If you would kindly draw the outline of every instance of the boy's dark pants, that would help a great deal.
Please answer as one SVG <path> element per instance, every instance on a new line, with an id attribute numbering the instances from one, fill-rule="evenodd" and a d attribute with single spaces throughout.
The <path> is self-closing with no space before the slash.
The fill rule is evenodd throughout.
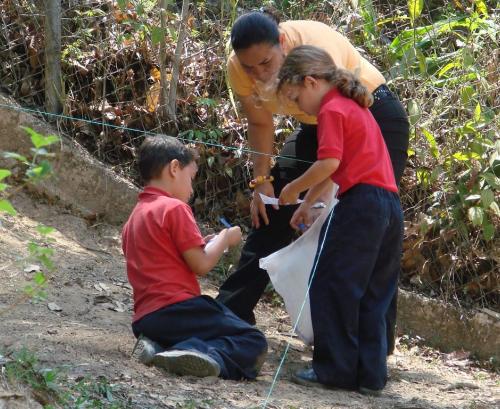
<path id="1" fill-rule="evenodd" d="M 363 387 L 379 390 L 385 386 L 387 375 L 386 355 L 387 351 L 386 315 L 396 289 L 400 270 L 403 230 L 403 217 L 398 195 L 378 187 L 361 184 L 352 188 L 340 197 L 329 226 L 326 222 L 320 237 L 320 246 L 324 236 L 324 244 L 310 290 L 310 300 L 314 339 L 313 367 L 321 383 L 348 389 Z"/>
<path id="2" fill-rule="evenodd" d="M 296 206 L 282 206 L 279 210 L 275 210 L 270 206 L 265 206 L 270 222 L 266 227 L 262 222 L 260 229 L 252 229 L 242 250 L 238 267 L 232 275 L 220 287 L 217 299 L 228 307 L 238 316 L 251 324 L 256 323 L 253 311 L 269 282 L 269 278 L 265 270 L 260 269 L 258 260 L 290 244 L 295 236 L 295 232 L 289 225 L 290 219 L 296 209 Z M 398 185 L 403 173 L 407 157 L 409 127 L 407 117 L 403 107 L 395 95 L 390 94 L 375 102 L 370 109 L 380 127 L 388 148 L 396 179 Z M 280 155 L 299 159 L 303 161 L 289 160 L 280 157 L 271 172 L 275 180 L 273 184 L 276 196 L 285 185 L 305 172 L 316 159 L 317 151 L 317 127 L 313 125 L 306 125 L 302 124 L 286 141 Z M 397 291 L 395 291 L 393 300 L 387 314 L 388 351 L 393 352 L 396 327 L 397 299 Z"/>
<path id="3" fill-rule="evenodd" d="M 257 375 L 267 351 L 267 341 L 261 332 L 239 318 L 226 307 L 210 297 L 202 295 L 185 301 L 170 305 L 149 314 L 131 325 L 135 336 L 143 335 L 158 343 L 166 349 L 193 350 L 209 355 L 221 366 L 221 378 L 238 380 L 243 378 L 254 379 Z"/>

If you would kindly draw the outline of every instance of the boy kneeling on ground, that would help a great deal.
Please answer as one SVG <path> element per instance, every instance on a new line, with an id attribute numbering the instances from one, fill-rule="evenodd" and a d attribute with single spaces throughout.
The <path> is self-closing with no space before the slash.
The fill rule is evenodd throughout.
<path id="1" fill-rule="evenodd" d="M 140 174 L 145 186 L 122 232 L 122 246 L 126 261 L 128 279 L 133 289 L 134 303 L 134 313 L 132 327 L 134 335 L 139 338 L 137 348 L 141 362 L 158 366 L 178 375 L 219 376 L 225 379 L 255 379 L 267 353 L 267 343 L 264 334 L 236 316 L 222 304 L 201 293 L 197 277 L 206 275 L 217 263 L 226 248 L 237 245 L 241 239 L 241 230 L 237 226 L 222 230 L 207 246 L 196 223 L 188 202 L 193 192 L 192 183 L 197 171 L 196 153 L 173 137 L 158 135 L 153 137 L 147 137 L 140 148 L 138 161 Z"/>

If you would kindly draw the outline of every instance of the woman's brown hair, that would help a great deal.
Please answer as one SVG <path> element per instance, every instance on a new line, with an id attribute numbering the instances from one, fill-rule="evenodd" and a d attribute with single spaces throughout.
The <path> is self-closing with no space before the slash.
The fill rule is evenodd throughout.
<path id="1" fill-rule="evenodd" d="M 279 80 L 278 91 L 286 84 L 295 85 L 301 85 L 307 75 L 317 79 L 323 79 L 327 81 L 337 88 L 341 94 L 356 101 L 361 107 L 368 107 L 372 105 L 373 101 L 373 96 L 354 74 L 347 70 L 338 68 L 329 54 L 322 49 L 314 46 L 304 45 L 295 48 L 287 55 L 281 68 L 278 76 Z"/>

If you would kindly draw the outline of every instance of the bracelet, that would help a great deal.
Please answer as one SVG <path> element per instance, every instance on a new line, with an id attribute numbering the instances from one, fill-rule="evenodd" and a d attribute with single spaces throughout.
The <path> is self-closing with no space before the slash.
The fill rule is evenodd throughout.
<path id="1" fill-rule="evenodd" d="M 251 180 L 249 184 L 249 187 L 252 189 L 259 185 L 263 184 L 267 182 L 272 182 L 274 181 L 274 177 L 272 176 L 257 176 L 257 177 Z"/>
<path id="2" fill-rule="evenodd" d="M 318 202 L 314 203 L 311 207 L 311 209 L 321 209 L 326 208 L 326 204 L 323 202 Z"/>

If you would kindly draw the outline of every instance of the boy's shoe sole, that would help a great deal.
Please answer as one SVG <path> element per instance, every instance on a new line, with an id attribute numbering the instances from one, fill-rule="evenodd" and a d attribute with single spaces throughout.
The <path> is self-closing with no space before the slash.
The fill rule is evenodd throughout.
<path id="1" fill-rule="evenodd" d="M 136 357 L 142 363 L 149 366 L 153 363 L 154 356 L 159 353 L 165 350 L 157 343 L 153 341 L 148 338 L 141 335 L 138 339 L 134 348 L 132 355 Z"/>
<path id="2" fill-rule="evenodd" d="M 177 375 L 185 375 L 201 377 L 215 376 L 216 378 L 220 373 L 220 367 L 218 363 L 208 355 L 196 351 L 180 350 L 172 350 L 156 354 L 153 359 L 153 364 Z"/>

